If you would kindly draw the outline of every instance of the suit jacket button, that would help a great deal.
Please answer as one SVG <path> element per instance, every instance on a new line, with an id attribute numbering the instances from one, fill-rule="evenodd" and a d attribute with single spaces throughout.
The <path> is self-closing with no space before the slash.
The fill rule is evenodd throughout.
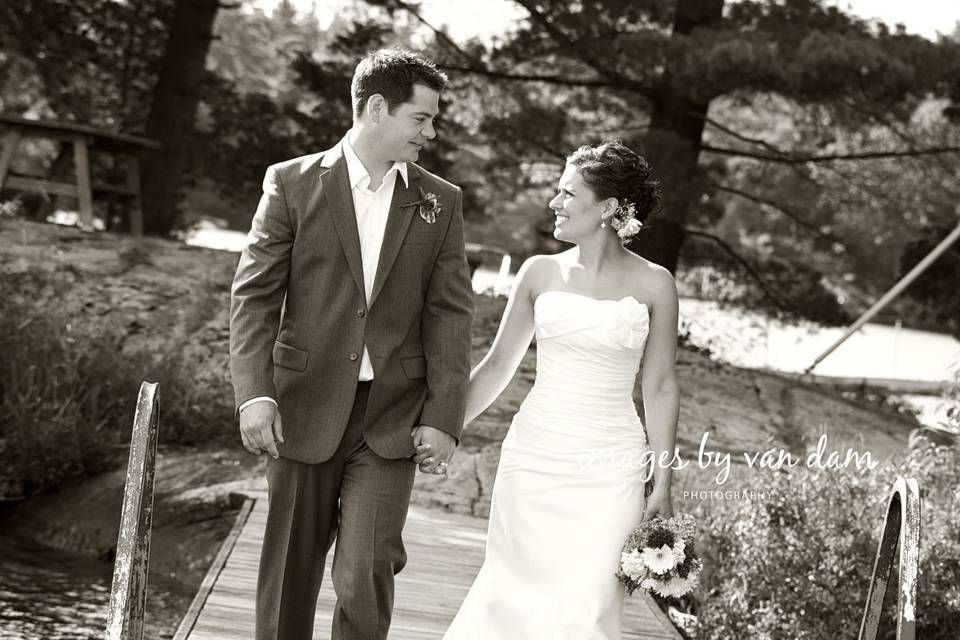
<path id="1" fill-rule="evenodd" d="M 360 308 L 356 312 L 358 317 L 362 317 L 366 314 L 365 313 L 364 309 Z"/>
<path id="2" fill-rule="evenodd" d="M 358 358 L 359 357 L 357 353 L 352 353 L 349 355 L 349 359 L 352 361 L 356 361 Z"/>

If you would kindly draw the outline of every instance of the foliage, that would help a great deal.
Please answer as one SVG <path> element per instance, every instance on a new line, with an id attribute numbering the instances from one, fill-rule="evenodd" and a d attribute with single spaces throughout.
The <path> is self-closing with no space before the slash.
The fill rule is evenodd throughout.
<path id="1" fill-rule="evenodd" d="M 916 478 L 921 489 L 921 560 L 917 605 L 918 635 L 936 640 L 953 639 L 960 614 L 960 447 L 937 447 L 927 443 L 912 450 L 903 464 L 870 470 L 817 471 L 804 467 L 774 476 L 763 489 L 771 493 L 758 504 L 746 500 L 724 506 L 705 519 L 701 548 L 705 565 L 699 616 L 704 628 L 701 637 L 710 640 L 747 637 L 812 639 L 857 636 L 887 501 L 895 474 Z M 891 637 L 890 622 L 896 614 L 895 601 L 888 597 L 881 637 Z M 888 592 L 895 590 L 896 575 Z"/>
<path id="2" fill-rule="evenodd" d="M 956 336 L 960 336 L 960 299 L 956 294 L 956 283 L 960 281 L 960 244 L 955 243 L 920 275 L 906 290 L 905 295 L 922 305 L 927 320 L 936 326 L 942 327 L 952 332 Z M 925 233 L 906 245 L 901 262 L 901 278 L 933 250 L 954 228 L 940 226 L 928 228 Z"/>
<path id="3" fill-rule="evenodd" d="M 892 284 L 902 248 L 932 220 L 952 216 L 957 168 L 956 154 L 921 154 L 924 148 L 960 146 L 960 136 L 950 118 L 960 89 L 960 44 L 955 38 L 931 41 L 858 18 L 824 2 L 813 0 L 726 2 L 721 20 L 686 33 L 678 25 L 709 4 L 685 1 L 628 3 L 617 0 L 571 3 L 517 0 L 530 18 L 490 47 L 469 43 L 441 44 L 438 57 L 453 73 L 472 78 L 469 104 L 484 104 L 476 131 L 491 151 L 485 173 L 496 188 L 487 209 L 500 212 L 506 204 L 532 193 L 540 201 L 553 184 L 528 180 L 528 167 L 555 162 L 577 144 L 618 137 L 649 155 L 667 194 L 663 219 L 652 221 L 655 228 L 674 218 L 690 230 L 709 231 L 724 239 L 744 260 L 766 266 L 771 254 L 814 275 L 823 292 L 800 286 L 784 292 L 786 306 L 802 310 L 825 308 L 811 317 L 839 319 L 830 303 L 865 305 Z M 709 105 L 698 125 L 692 118 L 677 129 L 669 115 L 699 104 Z M 694 144 L 698 159 L 694 167 L 679 166 L 681 144 Z M 408 3 L 392 0 L 375 4 L 409 7 Z"/>
<path id="4" fill-rule="evenodd" d="M 130 130 L 143 130 L 174 0 L 145 0 L 135 3 L 116 2 L 112 0 L 31 0 L 27 2 L 4 3 L 0 8 L 0 49 L 10 62 L 31 69 L 31 78 L 22 73 L 16 88 L 29 90 L 29 95 L 9 101 L 16 112 L 30 111 L 34 115 Z M 4 96 L 8 95 L 6 75 L 2 90 Z"/>
<path id="5" fill-rule="evenodd" d="M 166 346 L 153 353 L 123 353 L 123 336 L 106 326 L 94 336 L 78 333 L 70 317 L 52 300 L 36 303 L 47 296 L 36 295 L 43 282 L 31 275 L 14 276 L 6 274 L 0 287 L 0 446 L 5 464 L 0 472 L 0 495 L 31 495 L 73 479 L 95 473 L 126 461 L 123 446 L 129 439 L 141 379 L 159 382 L 163 404 L 159 443 L 194 446 L 229 439 L 234 432 L 232 407 L 222 385 L 210 384 L 197 376 L 198 365 Z"/>
<path id="6" fill-rule="evenodd" d="M 102 470 L 114 439 L 108 427 L 119 422 L 122 415 L 122 398 L 115 374 L 117 362 L 115 345 L 105 343 L 89 349 L 80 348 L 64 329 L 64 325 L 34 310 L 3 298 L 0 316 L 0 435 L 3 442 L 4 471 L 0 475 L 7 492 L 29 495 L 77 476 Z"/>
<path id="7" fill-rule="evenodd" d="M 947 227 L 956 216 L 958 154 L 924 154 L 923 149 L 959 147 L 960 31 L 934 42 L 858 18 L 822 0 L 666 1 L 593 0 L 579 3 L 515 0 L 528 16 L 493 40 L 457 42 L 417 20 L 418 5 L 400 0 L 372 0 L 344 6 L 328 27 L 284 0 L 270 14 L 246 4 L 219 12 L 197 122 L 198 134 L 189 142 L 188 203 L 220 202 L 213 210 L 186 211 L 187 222 L 214 213 L 239 230 L 247 227 L 267 164 L 329 147 L 350 124 L 348 89 L 353 64 L 362 53 L 377 46 L 397 44 L 426 52 L 448 70 L 453 80 L 444 105 L 439 139 L 424 152 L 423 165 L 465 186 L 465 208 L 472 237 L 526 254 L 561 248 L 538 229 L 549 222 L 546 207 L 564 155 L 580 144 L 617 137 L 650 157 L 667 196 L 663 214 L 649 224 L 649 244 L 663 244 L 665 255 L 681 251 L 686 268 L 699 266 L 697 242 L 680 243 L 689 231 L 713 233 L 756 269 L 789 308 L 821 320 L 840 321 L 834 305 L 863 309 L 894 282 L 927 240 L 926 227 Z M 2 110 L 137 130 L 143 128 L 172 14 L 173 0 L 122 3 L 111 0 L 32 0 L 0 7 L 0 97 Z M 901 317 L 909 324 L 951 324 L 950 301 L 917 285 L 917 295 L 896 300 L 882 320 Z M 766 300 L 740 268 L 723 268 L 756 298 Z M 689 30 L 698 13 L 718 6 L 723 12 Z M 786 273 L 795 266 L 801 274 L 780 289 Z M 675 247 L 671 227 L 679 224 Z"/>

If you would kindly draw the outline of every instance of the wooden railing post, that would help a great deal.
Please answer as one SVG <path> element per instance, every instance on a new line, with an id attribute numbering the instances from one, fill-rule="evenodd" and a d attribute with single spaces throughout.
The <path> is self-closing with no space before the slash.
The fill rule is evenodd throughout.
<path id="1" fill-rule="evenodd" d="M 144 382 L 140 389 L 131 440 L 120 528 L 118 539 L 107 626 L 105 640 L 142 640 L 145 608 L 154 495 L 154 477 L 159 421 L 157 384 Z"/>
<path id="2" fill-rule="evenodd" d="M 897 640 L 914 640 L 916 636 L 916 600 L 919 565 L 919 546 L 921 523 L 919 489 L 916 480 L 898 476 L 894 484 L 884 521 L 859 635 L 859 640 L 876 640 L 885 595 L 899 545 L 899 560 Z"/>

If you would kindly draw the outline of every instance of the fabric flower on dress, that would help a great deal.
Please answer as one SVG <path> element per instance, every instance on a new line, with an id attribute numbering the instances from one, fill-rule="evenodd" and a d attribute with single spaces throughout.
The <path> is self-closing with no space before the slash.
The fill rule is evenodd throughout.
<path id="1" fill-rule="evenodd" d="M 611 331 L 613 340 L 618 344 L 628 349 L 638 349 L 643 346 L 646 338 L 646 332 L 649 321 L 646 305 L 641 304 L 632 297 L 628 297 L 618 302 L 618 307 L 612 321 Z"/>

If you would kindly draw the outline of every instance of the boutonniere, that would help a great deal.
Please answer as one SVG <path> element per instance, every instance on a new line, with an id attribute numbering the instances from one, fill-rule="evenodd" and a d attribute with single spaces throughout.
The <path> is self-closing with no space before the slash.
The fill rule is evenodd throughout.
<path id="1" fill-rule="evenodd" d="M 429 224 L 435 223 L 437 215 L 442 212 L 442 206 L 437 195 L 431 192 L 425 192 L 420 187 L 420 193 L 421 199 L 401 205 L 401 207 L 418 207 L 418 211 L 421 218 Z"/>

